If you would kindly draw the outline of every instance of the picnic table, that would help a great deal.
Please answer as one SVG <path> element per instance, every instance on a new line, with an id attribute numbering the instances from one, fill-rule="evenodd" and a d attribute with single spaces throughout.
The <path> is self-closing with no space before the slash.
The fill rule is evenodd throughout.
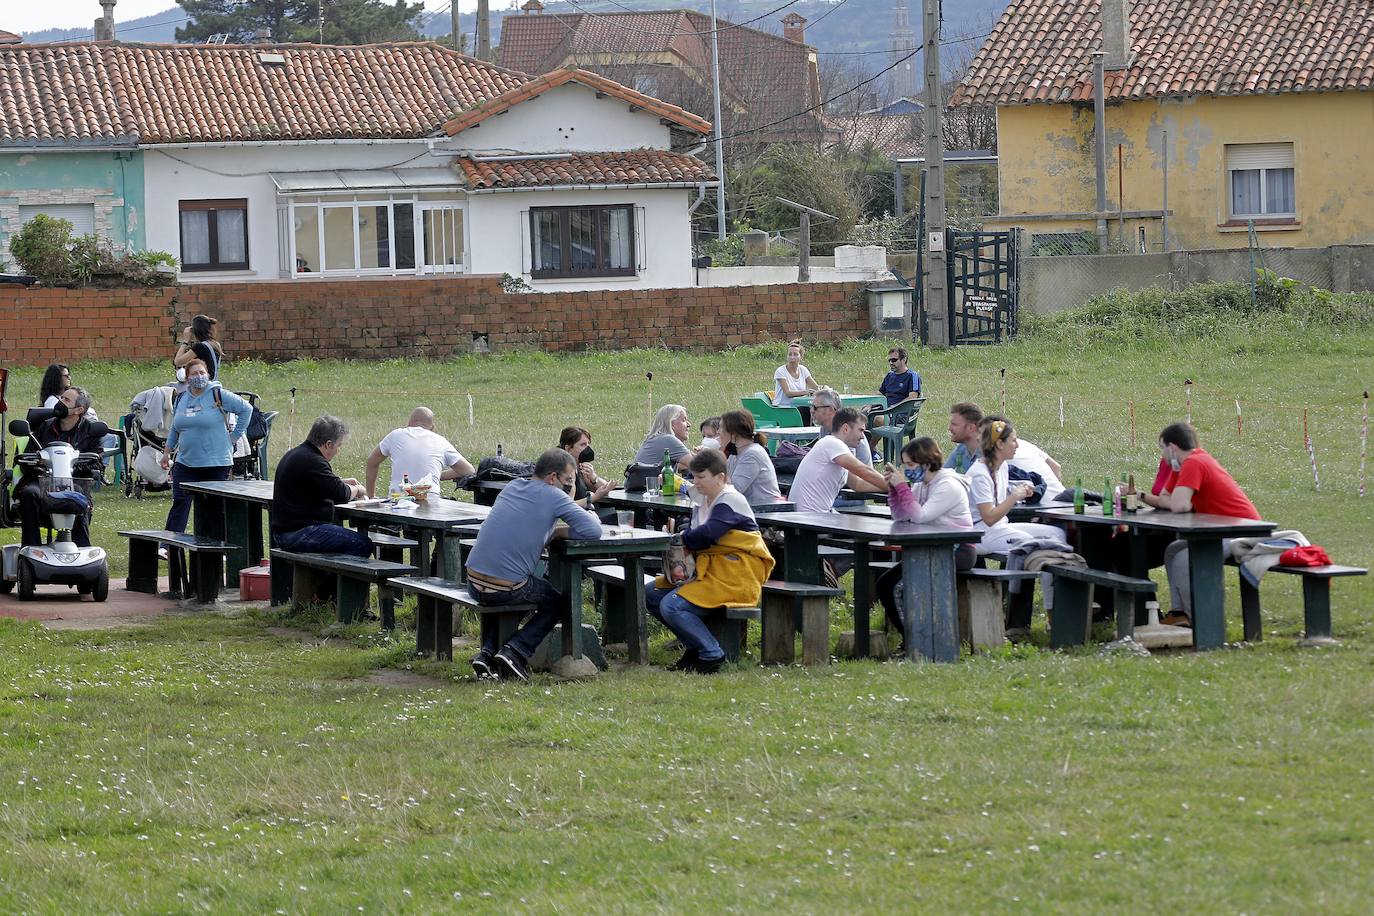
<path id="1" fill-rule="evenodd" d="M 858 410 L 868 406 L 887 407 L 887 398 L 880 394 L 839 394 L 839 398 L 843 407 Z M 813 396 L 800 396 L 791 398 L 792 406 L 809 408 L 812 406 Z"/>
<path id="2" fill-rule="evenodd" d="M 767 448 L 771 454 L 776 454 L 777 442 L 788 441 L 804 444 L 812 443 L 822 436 L 822 432 L 819 426 L 801 426 L 799 427 L 765 427 L 758 430 L 767 436 L 768 442 Z"/>
<path id="3" fill-rule="evenodd" d="M 640 523 L 643 515 L 650 511 L 657 511 L 677 517 L 690 517 L 695 505 L 684 495 L 666 497 L 657 491 L 627 491 L 623 489 L 613 489 L 597 504 L 620 509 L 626 509 L 635 511 L 636 527 L 645 527 Z M 750 504 L 755 513 L 792 511 L 796 506 L 789 501 Z"/>
<path id="4" fill-rule="evenodd" d="M 456 526 L 483 521 L 491 511 L 491 507 L 432 496 L 421 502 L 405 502 L 393 503 L 389 500 L 362 500 L 335 505 L 335 518 L 352 520 L 357 528 L 364 529 L 370 524 L 398 527 L 419 542 L 419 566 L 422 574 L 427 576 L 430 563 L 431 541 L 437 539 L 440 578 L 455 579 L 460 571 L 457 538 L 448 536 Z"/>
<path id="5" fill-rule="evenodd" d="M 271 480 L 252 479 L 182 483 L 182 488 L 190 492 L 219 498 L 224 504 L 225 532 L 224 541 L 241 549 L 226 554 L 224 562 L 226 585 L 237 589 L 241 568 L 257 566 L 265 556 L 262 519 L 263 510 L 270 507 L 273 499 L 274 485 Z M 198 515 L 194 522 L 197 535 L 204 535 L 204 528 Z"/>
<path id="6" fill-rule="evenodd" d="M 868 569 L 873 545 L 884 544 L 902 547 L 903 610 L 907 651 L 909 660 L 957 661 L 959 650 L 959 631 L 953 545 L 981 541 L 981 532 L 970 528 L 916 524 L 852 513 L 795 512 L 760 515 L 758 521 L 761 526 L 782 529 L 785 537 L 784 577 L 786 581 L 820 584 L 819 538 L 823 535 L 853 541 L 855 569 Z M 865 658 L 869 652 L 869 610 L 873 601 L 867 574 L 855 576 L 855 654 Z"/>
<path id="7" fill-rule="evenodd" d="M 603 561 L 608 557 L 619 563 L 624 570 L 626 603 L 626 641 L 630 662 L 637 664 L 648 664 L 648 641 L 644 613 L 643 554 L 661 551 L 669 544 L 670 534 L 645 529 L 603 525 L 602 538 L 586 540 L 555 538 L 548 544 L 549 566 L 549 581 L 564 598 L 565 604 L 561 617 L 562 629 L 562 656 L 583 657 L 582 596 L 583 564 L 589 561 Z"/>
<path id="8" fill-rule="evenodd" d="M 1200 513 L 1181 513 L 1145 508 L 1117 517 L 1091 511 L 1076 515 L 1071 507 L 1042 509 L 1039 514 L 1043 520 L 1063 525 L 1108 526 L 1126 526 L 1131 534 L 1132 577 L 1148 578 L 1145 535 L 1152 532 L 1168 533 L 1188 542 L 1193 634 L 1193 649 L 1204 650 L 1219 647 L 1225 642 L 1225 604 L 1223 539 L 1270 535 L 1276 527 L 1276 523 Z"/>

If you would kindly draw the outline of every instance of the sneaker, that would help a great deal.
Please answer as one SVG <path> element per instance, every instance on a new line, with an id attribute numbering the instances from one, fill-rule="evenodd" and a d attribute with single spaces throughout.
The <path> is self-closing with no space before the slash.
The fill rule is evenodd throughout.
<path id="1" fill-rule="evenodd" d="M 724 656 L 713 660 L 703 660 L 697 659 L 690 670 L 696 673 L 706 675 L 713 674 L 719 672 L 725 662 Z"/>
<path id="2" fill-rule="evenodd" d="M 507 647 L 499 651 L 494 658 L 495 665 L 502 679 L 514 679 L 528 683 L 530 675 L 527 663 L 516 651 Z"/>
<path id="3" fill-rule="evenodd" d="M 486 649 L 482 649 L 472 658 L 470 663 L 478 679 L 489 679 L 497 677 L 497 672 L 493 664 L 493 656 Z"/>
<path id="4" fill-rule="evenodd" d="M 1172 611 L 1163 618 L 1158 623 L 1165 625 L 1191 628 L 1191 621 L 1188 615 L 1179 611 Z"/>
<path id="5" fill-rule="evenodd" d="M 669 667 L 669 671 L 693 671 L 698 661 L 698 654 L 696 650 L 692 649 L 687 649 L 679 659 Z"/>
<path id="6" fill-rule="evenodd" d="M 158 556 L 160 560 L 165 561 L 169 560 L 169 553 L 168 548 L 165 546 L 159 546 L 158 551 Z"/>
<path id="7" fill-rule="evenodd" d="M 1006 639 L 1013 645 L 1018 645 L 1030 641 L 1031 636 L 1029 627 L 1012 627 L 1006 629 L 1005 634 Z"/>

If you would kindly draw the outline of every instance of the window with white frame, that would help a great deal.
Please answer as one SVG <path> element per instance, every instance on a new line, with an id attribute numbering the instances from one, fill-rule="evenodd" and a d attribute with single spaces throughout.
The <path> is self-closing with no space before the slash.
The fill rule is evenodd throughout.
<path id="1" fill-rule="evenodd" d="M 282 244 L 284 267 L 296 276 L 341 275 L 381 275 L 464 271 L 465 231 L 463 205 L 456 201 L 426 201 L 419 195 L 369 197 L 330 195 L 296 197 L 281 203 L 281 223 L 290 244 Z"/>
<path id="2" fill-rule="evenodd" d="M 1231 219 L 1283 219 L 1296 217 L 1294 153 L 1292 143 L 1228 144 L 1225 149 L 1229 196 L 1229 215 Z"/>

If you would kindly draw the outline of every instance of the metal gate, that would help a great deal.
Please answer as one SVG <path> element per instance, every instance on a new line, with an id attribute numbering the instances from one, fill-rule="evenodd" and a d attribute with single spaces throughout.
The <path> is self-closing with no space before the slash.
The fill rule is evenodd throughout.
<path id="1" fill-rule="evenodd" d="M 952 345 L 969 344 L 981 345 L 998 343 L 1017 335 L 1020 228 L 995 232 L 967 232 L 947 230 L 947 288 L 949 292 L 948 326 Z"/>

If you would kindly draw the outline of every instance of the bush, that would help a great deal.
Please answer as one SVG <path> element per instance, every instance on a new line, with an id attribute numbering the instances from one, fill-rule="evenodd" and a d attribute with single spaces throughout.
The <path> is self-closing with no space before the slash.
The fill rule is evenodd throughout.
<path id="1" fill-rule="evenodd" d="M 39 214 L 29 221 L 11 241 L 11 251 L 21 270 L 36 277 L 46 285 L 75 287 L 88 285 L 111 286 L 157 286 L 167 281 L 167 268 L 175 269 L 178 260 L 169 253 L 157 251 L 131 253 L 117 252 L 109 242 L 94 235 L 72 236 L 73 225 L 68 221 Z"/>
<path id="2" fill-rule="evenodd" d="M 728 235 L 725 239 L 713 238 L 701 243 L 697 247 L 697 256 L 711 256 L 713 267 L 728 267 L 743 266 L 745 262 L 743 238 L 741 233 Z"/>

